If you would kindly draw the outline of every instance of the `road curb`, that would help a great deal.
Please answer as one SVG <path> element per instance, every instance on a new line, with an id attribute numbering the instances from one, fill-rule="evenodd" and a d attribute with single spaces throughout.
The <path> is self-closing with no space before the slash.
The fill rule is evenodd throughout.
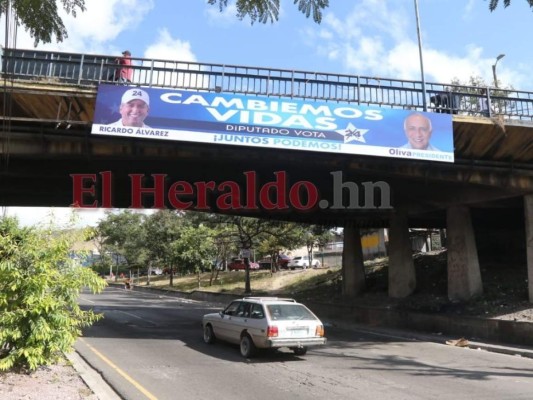
<path id="1" fill-rule="evenodd" d="M 372 327 L 414 331 L 424 334 L 440 333 L 452 337 L 463 337 L 469 340 L 473 340 L 516 348 L 524 347 L 529 349 L 533 344 L 533 323 L 527 322 L 465 316 L 449 314 L 432 314 L 386 307 L 358 305 L 354 303 L 326 303 L 322 301 L 309 300 L 305 303 L 316 313 L 325 316 L 333 320 L 343 320 Z"/>
<path id="2" fill-rule="evenodd" d="M 116 394 L 116 393 L 107 382 L 103 379 L 101 375 L 88 364 L 75 350 L 65 355 L 86 385 L 92 390 L 99 400 L 121 400 L 122 398 Z"/>

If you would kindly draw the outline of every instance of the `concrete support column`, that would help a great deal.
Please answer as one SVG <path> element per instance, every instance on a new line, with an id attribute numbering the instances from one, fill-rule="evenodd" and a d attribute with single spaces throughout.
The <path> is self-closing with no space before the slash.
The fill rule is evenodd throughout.
<path id="1" fill-rule="evenodd" d="M 349 298 L 353 298 L 360 294 L 365 287 L 365 277 L 361 239 L 359 229 L 349 223 L 347 223 L 344 228 L 343 250 L 342 261 L 343 295 Z"/>
<path id="2" fill-rule="evenodd" d="M 463 206 L 450 206 L 447 211 L 447 246 L 448 252 L 447 256 L 448 260 L 447 266 L 448 272 L 448 296 L 451 301 L 465 301 L 483 293 L 483 289 L 475 239 L 469 207 Z"/>
<path id="3" fill-rule="evenodd" d="M 388 283 L 388 293 L 390 297 L 397 298 L 403 298 L 412 294 L 416 287 L 416 274 L 412 254 L 411 242 L 409 238 L 409 231 L 407 214 L 405 209 L 397 208 L 395 213 L 391 216 L 389 232 L 389 260 Z"/>
<path id="4" fill-rule="evenodd" d="M 529 301 L 533 304 L 533 195 L 525 195 L 524 198 L 525 227 L 526 237 L 526 251 L 527 259 L 528 281 L 528 291 Z"/>

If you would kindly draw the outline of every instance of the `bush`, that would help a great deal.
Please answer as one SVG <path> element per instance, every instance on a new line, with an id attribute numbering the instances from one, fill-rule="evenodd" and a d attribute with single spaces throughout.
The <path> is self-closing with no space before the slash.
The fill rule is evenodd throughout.
<path id="1" fill-rule="evenodd" d="M 42 365 L 52 364 L 58 360 L 62 352 L 70 351 L 74 342 L 81 334 L 81 328 L 89 326 L 102 316 L 89 311 L 82 311 L 77 302 L 81 289 L 87 287 L 94 293 L 102 291 L 106 284 L 98 275 L 69 257 L 69 249 L 72 243 L 72 235 L 61 235 L 34 228 L 20 228 L 16 219 L 4 218 L 0 220 L 0 370 L 19 369 L 33 370 Z"/>

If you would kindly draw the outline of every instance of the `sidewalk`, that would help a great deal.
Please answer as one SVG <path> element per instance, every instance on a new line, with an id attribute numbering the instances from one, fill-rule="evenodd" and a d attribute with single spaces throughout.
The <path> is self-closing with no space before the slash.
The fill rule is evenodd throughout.
<path id="1" fill-rule="evenodd" d="M 470 349 L 487 351 L 496 353 L 524 357 L 533 359 L 533 348 L 529 347 L 514 345 L 505 345 L 492 343 L 488 343 L 471 340 L 464 338 L 453 337 L 440 334 L 426 334 L 418 332 L 408 331 L 389 328 L 384 328 L 372 327 L 365 325 L 338 320 L 329 320 L 325 317 L 323 320 L 327 327 L 328 325 L 342 329 L 349 330 L 355 330 L 373 334 L 384 337 L 398 338 L 416 341 L 420 341 L 431 342 L 446 345 L 470 348 Z M 460 339 L 465 339 L 456 344 Z"/>

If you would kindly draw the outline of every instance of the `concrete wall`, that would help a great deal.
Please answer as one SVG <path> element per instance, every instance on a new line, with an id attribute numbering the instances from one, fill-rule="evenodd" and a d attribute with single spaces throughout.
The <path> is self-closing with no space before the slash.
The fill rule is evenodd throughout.
<path id="1" fill-rule="evenodd" d="M 464 317 L 440 314 L 436 315 L 380 308 L 364 307 L 342 304 L 330 304 L 307 301 L 307 305 L 322 318 L 340 319 L 349 322 L 358 323 L 372 326 L 413 330 L 428 333 L 434 333 L 439 332 L 445 335 L 461 337 L 472 340 L 482 340 L 504 344 L 533 345 L 533 323 L 493 319 L 483 319 L 472 317 Z"/>

